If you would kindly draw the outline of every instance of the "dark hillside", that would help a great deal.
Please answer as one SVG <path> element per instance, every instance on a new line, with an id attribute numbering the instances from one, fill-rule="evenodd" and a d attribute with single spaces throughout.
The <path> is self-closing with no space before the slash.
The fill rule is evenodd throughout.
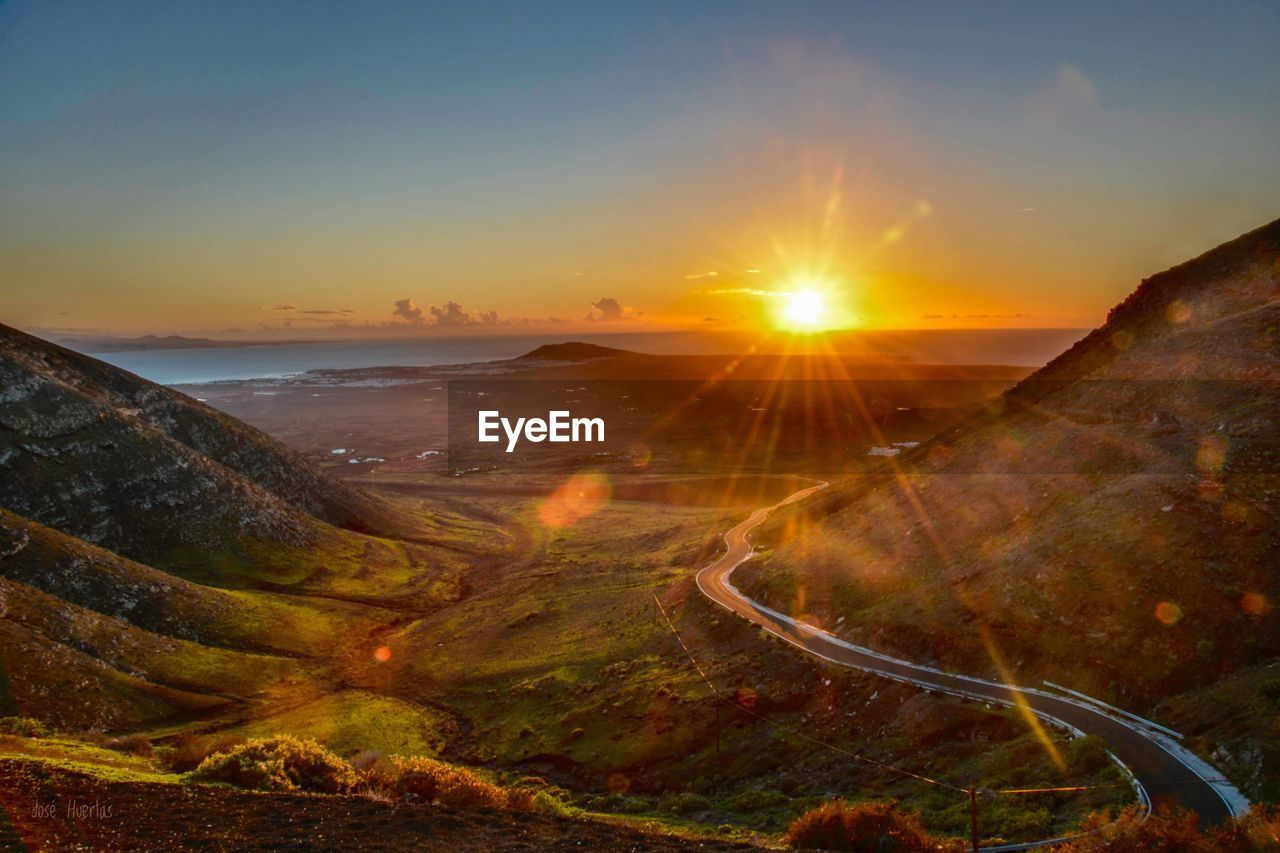
<path id="1" fill-rule="evenodd" d="M 1269 664 L 1280 655 L 1280 627 L 1274 606 L 1280 599 L 1280 282 L 1280 222 L 1274 222 L 1147 280 L 1110 313 L 1107 323 L 982 411 L 884 466 L 883 476 L 852 478 L 771 521 L 758 541 L 777 546 L 742 571 L 738 583 L 776 608 L 805 611 L 824 625 L 843 619 L 840 633 L 861 644 L 946 666 L 1034 683 L 1045 677 L 1131 708 L 1150 708 L 1164 698 Z M 1270 772 L 1280 778 L 1280 741 L 1270 729 L 1250 753 L 1272 756 Z"/>
<path id="2" fill-rule="evenodd" d="M 0 324 L 0 461 L 0 504 L 8 505 L 9 497 L 21 488 L 40 490 L 39 483 L 18 484 L 10 479 L 19 470 L 31 471 L 30 456 L 57 459 L 63 476 L 74 475 L 76 468 L 110 464 L 121 469 L 131 467 L 127 444 L 167 439 L 206 459 L 201 468 L 211 463 L 248 478 L 273 497 L 330 524 L 365 531 L 395 530 L 400 523 L 392 510 L 376 498 L 327 477 L 298 454 L 258 430 L 184 395 L 100 361 Z M 111 455 L 112 459 L 93 460 L 93 455 Z M 69 458 L 83 453 L 75 464 Z"/>

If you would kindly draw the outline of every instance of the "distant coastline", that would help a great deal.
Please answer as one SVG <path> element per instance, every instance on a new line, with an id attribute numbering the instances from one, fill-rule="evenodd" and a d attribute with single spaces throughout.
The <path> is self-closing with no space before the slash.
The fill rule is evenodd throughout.
<path id="1" fill-rule="evenodd" d="M 382 367 L 423 367 L 467 364 L 516 358 L 546 345 L 572 340 L 655 355 L 705 355 L 796 351 L 800 349 L 854 355 L 868 361 L 920 364 L 1043 366 L 1086 334 L 1086 329 L 978 329 L 970 330 L 878 330 L 829 333 L 821 338 L 764 337 L 743 333 L 679 332 L 575 333 L 524 335 L 440 335 L 363 340 L 293 341 L 229 341 L 177 336 L 132 338 L 57 337 L 57 342 L 164 385 L 187 385 L 221 381 L 279 378 L 317 370 L 343 370 Z M 91 348 L 113 340 L 113 349 Z"/>
<path id="2" fill-rule="evenodd" d="M 274 346 L 294 344 L 325 343 L 323 340 L 297 341 L 275 340 L 224 340 L 204 338 L 193 338 L 177 335 L 158 336 L 154 334 L 131 338 L 106 336 L 94 337 L 69 336 L 56 338 L 54 342 L 62 346 L 87 354 L 148 351 L 157 350 L 235 348 L 257 346 Z"/>

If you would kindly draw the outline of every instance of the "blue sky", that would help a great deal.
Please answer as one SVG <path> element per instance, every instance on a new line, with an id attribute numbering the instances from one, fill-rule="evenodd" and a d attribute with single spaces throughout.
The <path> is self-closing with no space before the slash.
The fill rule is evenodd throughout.
<path id="1" fill-rule="evenodd" d="M 754 308 L 689 284 L 698 271 L 759 268 L 775 288 L 816 266 L 850 292 L 851 313 L 872 325 L 908 325 L 927 314 L 1025 314 L 1032 325 L 1090 324 L 1142 276 L 1280 214 L 1280 8 L 1273 4 L 804 4 L 434 4 L 8 2 L 0 6 L 0 232 L 0 315 L 24 325 L 128 330 L 265 329 L 264 301 L 350 311 L 341 322 L 379 328 L 402 297 L 426 306 L 452 300 L 510 318 L 577 318 L 604 295 L 633 307 L 632 316 L 674 325 L 712 313 L 727 323 L 750 322 Z M 823 220 L 835 197 L 839 225 Z"/>

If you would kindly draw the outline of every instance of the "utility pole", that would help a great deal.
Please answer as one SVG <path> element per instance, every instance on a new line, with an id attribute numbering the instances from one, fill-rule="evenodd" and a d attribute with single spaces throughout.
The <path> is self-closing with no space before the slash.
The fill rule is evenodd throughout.
<path id="1" fill-rule="evenodd" d="M 720 751 L 720 704 L 718 698 L 715 704 L 715 727 L 716 749 L 717 755 Z"/>
<path id="2" fill-rule="evenodd" d="M 971 778 L 969 790 L 971 825 L 971 837 L 973 853 L 978 853 L 979 849 L 978 814 L 976 794 L 976 786 Z"/>

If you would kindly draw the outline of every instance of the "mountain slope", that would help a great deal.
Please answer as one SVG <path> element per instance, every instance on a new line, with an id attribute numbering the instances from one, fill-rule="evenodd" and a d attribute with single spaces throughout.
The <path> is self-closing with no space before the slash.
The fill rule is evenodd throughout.
<path id="1" fill-rule="evenodd" d="M 92 358 L 0 324 L 0 420 L 0 457 L 11 467 L 21 455 L 50 455 L 63 438 L 116 450 L 105 442 L 124 432 L 153 439 L 166 438 L 228 470 L 247 477 L 271 495 L 330 524 L 363 531 L 393 530 L 400 521 L 385 503 L 350 486 L 329 479 L 299 455 L 261 432 L 189 397 Z M 79 448 L 65 440 L 64 447 L 73 453 Z"/>
<path id="2" fill-rule="evenodd" d="M 761 541 L 778 546 L 741 570 L 736 580 L 745 592 L 786 611 L 805 614 L 855 642 L 943 666 L 1034 684 L 1044 677 L 1126 706 L 1147 710 L 1165 696 L 1214 683 L 1225 676 L 1267 664 L 1280 654 L 1280 624 L 1272 605 L 1280 599 L 1280 531 L 1280 226 L 1277 221 L 1148 280 L 1110 314 L 1107 323 L 977 415 L 888 464 L 881 475 L 846 482 L 773 522 Z M 1265 747 L 1280 777 L 1280 743 L 1272 732 Z"/>
<path id="3" fill-rule="evenodd" d="M 450 552 L 358 533 L 413 534 L 413 524 L 378 498 L 324 476 L 317 468 L 264 434 L 184 396 L 110 366 L 0 326 L 0 507 L 136 561 L 189 579 L 221 586 L 283 589 L 363 600 L 380 599 L 386 589 L 395 589 L 400 601 L 422 607 L 454 594 L 461 560 Z M 380 585 L 370 589 L 370 573 L 381 570 Z"/>
<path id="4" fill-rule="evenodd" d="M 65 728 L 118 730 L 217 721 L 220 726 L 310 702 L 341 688 L 336 670 L 354 645 L 362 655 L 384 625 L 457 599 L 475 533 L 452 534 L 448 520 L 404 513 L 365 492 L 332 479 L 266 435 L 171 390 L 5 327 L 0 327 L 0 715 L 24 713 Z M 427 533 L 440 544 L 423 544 Z"/>

